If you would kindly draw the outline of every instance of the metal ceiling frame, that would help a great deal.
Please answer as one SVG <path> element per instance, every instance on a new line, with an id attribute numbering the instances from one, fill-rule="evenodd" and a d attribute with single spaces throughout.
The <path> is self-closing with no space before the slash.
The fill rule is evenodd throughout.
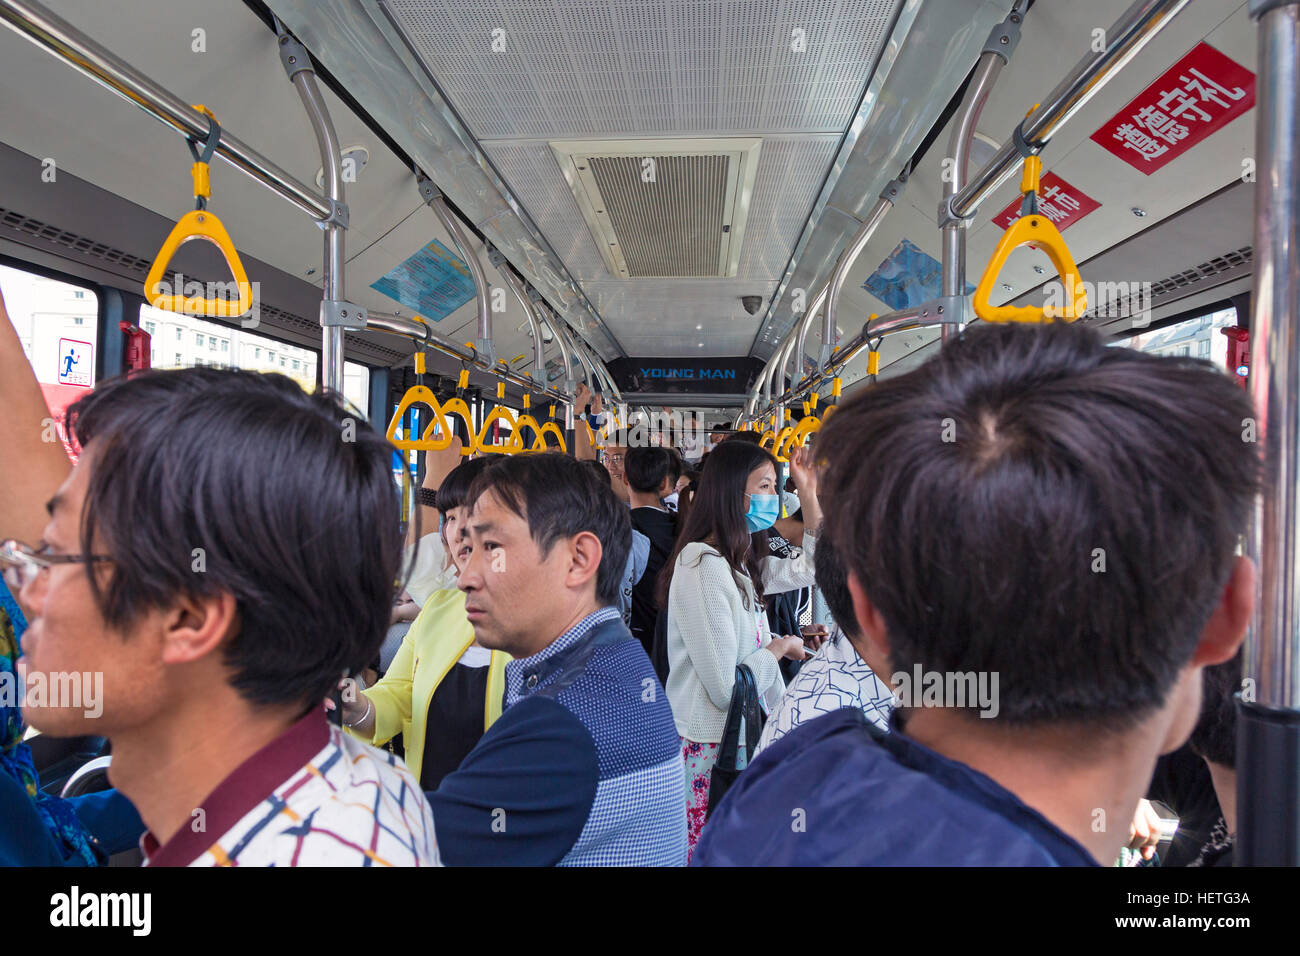
<path id="1" fill-rule="evenodd" d="M 905 0 L 871 68 L 861 101 L 804 227 L 750 349 L 750 354 L 765 359 L 777 350 L 798 317 L 782 299 L 788 289 L 816 289 L 829 275 L 843 245 L 862 225 L 868 205 L 909 158 L 945 108 L 952 91 L 959 87 L 971 68 L 990 29 L 1004 18 L 1012 3 L 970 0 L 950 0 L 944 4 Z M 899 126 L 899 111 L 908 104 L 915 104 L 910 124 Z"/>

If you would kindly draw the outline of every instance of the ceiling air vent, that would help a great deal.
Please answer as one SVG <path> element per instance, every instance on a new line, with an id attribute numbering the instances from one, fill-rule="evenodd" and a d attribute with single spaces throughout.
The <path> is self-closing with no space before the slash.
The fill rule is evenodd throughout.
<path id="1" fill-rule="evenodd" d="M 611 274 L 619 278 L 680 277 L 723 277 L 736 276 L 761 144 L 757 138 L 724 138 L 720 139 L 581 141 L 554 142 L 550 144 Z"/>

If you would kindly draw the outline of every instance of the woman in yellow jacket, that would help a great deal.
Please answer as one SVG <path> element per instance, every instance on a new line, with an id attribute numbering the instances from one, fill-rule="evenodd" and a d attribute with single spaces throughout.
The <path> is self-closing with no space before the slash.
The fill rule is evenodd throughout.
<path id="1" fill-rule="evenodd" d="M 378 746 L 402 733 L 406 763 L 425 791 L 436 790 L 444 776 L 454 770 L 501 713 L 505 686 L 505 665 L 511 657 L 479 646 L 465 612 L 465 595 L 457 588 L 434 590 L 413 623 L 384 677 L 343 707 L 343 724 L 354 736 Z M 436 506 L 443 522 L 441 538 L 449 560 L 458 569 L 466 554 L 459 541 L 464 502 L 471 482 L 490 462 L 477 458 L 454 468 L 438 488 Z"/>

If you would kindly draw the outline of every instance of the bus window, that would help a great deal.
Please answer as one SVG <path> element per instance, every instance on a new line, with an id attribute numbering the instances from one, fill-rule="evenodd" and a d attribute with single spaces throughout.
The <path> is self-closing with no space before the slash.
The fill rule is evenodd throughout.
<path id="1" fill-rule="evenodd" d="M 192 367 L 199 365 L 240 368 L 257 371 L 275 371 L 290 376 L 307 390 L 315 390 L 317 355 L 315 350 L 291 345 L 239 328 L 233 328 L 181 313 L 159 310 L 144 304 L 140 309 L 140 325 L 148 330 L 153 325 L 152 366 L 161 368 Z M 291 357 L 298 368 L 291 370 L 285 367 Z M 159 343 L 174 341 L 176 346 L 168 349 Z M 175 329 L 174 338 L 166 331 L 169 327 Z M 277 354 L 283 357 L 278 363 L 275 358 Z"/>
<path id="2" fill-rule="evenodd" d="M 353 408 L 366 417 L 369 404 L 369 368 L 364 365 L 345 361 L 343 393 L 345 398 Z"/>
<path id="3" fill-rule="evenodd" d="M 298 382 L 305 390 L 315 390 L 318 352 L 313 349 L 292 345 L 240 328 L 234 328 L 180 313 L 159 310 L 144 304 L 140 310 L 140 324 L 152 337 L 151 365 L 156 368 L 192 367 L 201 365 L 238 368 L 284 374 Z M 345 365 L 344 396 L 364 417 L 369 401 L 369 367 L 348 361 Z"/>
<path id="4" fill-rule="evenodd" d="M 60 421 L 67 406 L 82 396 L 95 382 L 99 297 L 95 290 L 0 264 L 0 287 L 10 319 L 16 330 L 23 349 L 34 371 L 53 419 Z"/>
<path id="5" fill-rule="evenodd" d="M 1158 329 L 1140 333 L 1118 343 L 1136 349 L 1155 354 L 1188 356 L 1211 360 L 1215 365 L 1226 370 L 1229 339 L 1218 330 L 1238 324 L 1235 307 L 1228 308 L 1192 318 Z"/>

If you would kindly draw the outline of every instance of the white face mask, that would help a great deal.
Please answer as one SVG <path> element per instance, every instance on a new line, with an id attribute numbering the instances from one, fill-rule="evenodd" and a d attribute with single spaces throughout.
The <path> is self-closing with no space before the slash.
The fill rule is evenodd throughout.
<path id="1" fill-rule="evenodd" d="M 678 506 L 678 494 L 676 491 L 666 496 L 662 499 L 664 506 L 673 511 L 676 511 Z"/>
<path id="2" fill-rule="evenodd" d="M 787 516 L 792 515 L 801 507 L 799 499 L 794 493 L 788 492 L 782 492 L 782 501 Z"/>

